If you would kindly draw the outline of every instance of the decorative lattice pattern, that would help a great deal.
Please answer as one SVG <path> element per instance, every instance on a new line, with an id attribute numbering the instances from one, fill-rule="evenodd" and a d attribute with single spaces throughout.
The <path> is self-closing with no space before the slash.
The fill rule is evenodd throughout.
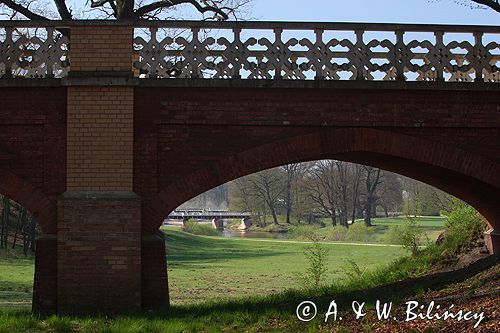
<path id="1" fill-rule="evenodd" d="M 252 22 L 251 28 L 245 28 L 246 21 L 236 26 L 228 27 L 221 23 L 217 26 L 211 25 L 207 30 L 200 24 L 196 27 L 187 27 L 182 31 L 171 26 L 158 25 L 136 30 L 134 44 L 136 60 L 134 67 L 141 72 L 141 77 L 154 78 L 178 78 L 308 80 L 369 80 L 392 81 L 433 81 L 468 82 L 475 81 L 500 82 L 500 33 L 496 31 L 491 32 L 463 31 L 458 32 L 430 31 L 427 25 L 423 32 L 402 30 L 387 31 L 382 28 L 374 32 L 363 29 L 352 29 L 352 24 L 338 25 L 337 30 L 317 28 L 307 28 L 307 24 L 299 24 L 291 29 L 280 27 L 278 22 L 274 28 L 269 28 L 269 22 L 265 22 L 260 30 L 257 22 Z"/>
<path id="2" fill-rule="evenodd" d="M 30 28 L 0 27 L 0 77 L 49 78 L 59 78 L 67 75 L 69 68 L 69 64 L 67 55 L 69 39 L 60 31 L 53 27 L 43 28 Z"/>
<path id="3" fill-rule="evenodd" d="M 204 22 L 170 21 L 166 22 L 141 22 L 136 26 L 131 65 L 134 73 L 142 78 L 258 79 L 265 80 L 351 80 L 398 81 L 496 82 L 500 82 L 500 27 L 369 24 L 300 23 L 280 22 Z M 21 28 L 8 20 L 0 23 L 0 77 L 57 78 L 66 76 L 69 71 L 69 39 L 71 27 L 60 28 L 54 20 L 49 24 L 42 22 L 18 23 Z M 113 23 L 105 22 L 106 26 L 112 27 Z M 87 22 L 76 22 L 81 26 Z M 87 25 L 97 24 L 93 21 Z"/>

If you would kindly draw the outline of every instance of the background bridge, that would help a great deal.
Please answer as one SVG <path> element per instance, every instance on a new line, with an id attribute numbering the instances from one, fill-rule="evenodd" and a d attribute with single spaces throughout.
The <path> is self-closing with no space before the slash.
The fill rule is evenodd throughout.
<path id="1" fill-rule="evenodd" d="M 208 220 L 217 219 L 239 219 L 250 218 L 252 214 L 248 213 L 222 212 L 210 211 L 178 211 L 176 210 L 168 215 L 167 219 L 176 220 L 198 219 Z"/>

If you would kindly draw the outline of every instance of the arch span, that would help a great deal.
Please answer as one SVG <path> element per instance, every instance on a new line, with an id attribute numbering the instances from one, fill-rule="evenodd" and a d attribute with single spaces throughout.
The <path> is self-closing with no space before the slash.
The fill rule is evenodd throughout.
<path id="1" fill-rule="evenodd" d="M 258 171 L 294 162 L 324 159 L 336 159 L 378 167 L 416 179 L 435 186 L 475 206 L 495 228 L 500 228 L 500 209 L 497 202 L 500 195 L 500 165 L 480 155 L 453 146 L 390 131 L 367 128 L 346 128 L 333 130 L 327 129 L 259 146 L 202 166 L 195 172 L 163 188 L 156 198 L 144 208 L 143 230 L 151 231 L 156 230 L 161 224 L 164 217 L 177 206 L 197 195 L 226 182 Z"/>
<path id="2" fill-rule="evenodd" d="M 54 234 L 57 232 L 56 221 L 56 204 L 49 199 L 44 193 L 36 188 L 31 184 L 13 173 L 13 172 L 0 168 L 0 192 L 23 206 L 31 212 L 36 219 L 44 234 Z"/>

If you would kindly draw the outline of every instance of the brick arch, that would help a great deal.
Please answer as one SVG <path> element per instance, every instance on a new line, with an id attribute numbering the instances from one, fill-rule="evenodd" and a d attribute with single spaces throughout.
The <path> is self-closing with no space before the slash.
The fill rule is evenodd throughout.
<path id="1" fill-rule="evenodd" d="M 495 199 L 500 197 L 500 165 L 480 155 L 451 146 L 429 140 L 389 131 L 365 128 L 328 129 L 305 135 L 298 136 L 256 147 L 205 165 L 193 173 L 182 178 L 162 189 L 156 198 L 143 207 L 143 230 L 148 231 L 156 230 L 165 216 L 176 207 L 197 195 L 226 182 L 258 171 L 294 162 L 323 159 L 336 159 L 379 167 L 394 172 L 431 184 L 470 203 L 478 209 L 495 228 L 500 227 L 500 209 Z"/>
<path id="2" fill-rule="evenodd" d="M 56 205 L 42 192 L 33 186 L 28 182 L 19 177 L 10 171 L 4 169 L 0 169 L 0 193 L 19 203 L 31 212 L 35 217 L 44 234 L 55 234 L 57 230 L 56 227 Z"/>

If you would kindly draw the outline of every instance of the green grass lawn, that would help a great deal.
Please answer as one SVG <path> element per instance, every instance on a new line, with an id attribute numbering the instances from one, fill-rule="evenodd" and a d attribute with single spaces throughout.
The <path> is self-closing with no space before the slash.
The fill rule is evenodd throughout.
<path id="1" fill-rule="evenodd" d="M 429 228 L 444 229 L 445 221 L 446 223 L 447 218 L 443 216 L 423 216 L 415 218 L 415 219 L 420 226 L 425 228 Z M 387 218 L 375 218 L 371 220 L 374 225 L 382 225 L 386 226 L 395 225 L 400 225 L 404 223 L 405 217 L 391 217 Z"/>
<path id="2" fill-rule="evenodd" d="M 425 233 L 430 241 L 435 241 L 438 237 L 445 229 L 445 223 L 448 217 L 438 216 L 423 216 L 415 218 L 415 219 L 419 226 Z M 374 224 L 376 228 L 383 226 L 388 227 L 394 225 L 400 225 L 404 223 L 405 217 L 393 217 L 391 218 L 375 218 L 372 223 Z"/>
<path id="3" fill-rule="evenodd" d="M 198 236 L 183 233 L 177 228 L 166 228 L 167 240 L 167 257 L 171 302 L 175 304 L 184 304 L 214 300 L 241 298 L 253 295 L 264 295 L 283 291 L 287 289 L 302 287 L 296 275 L 304 273 L 307 265 L 303 252 L 307 243 L 282 240 L 238 239 L 229 238 Z M 353 260 L 363 269 L 370 269 L 376 266 L 386 264 L 406 253 L 401 247 L 352 245 L 339 243 L 323 243 L 328 250 L 328 269 L 324 283 L 329 284 L 342 279 L 346 275 L 342 269 L 347 258 Z"/>
<path id="4" fill-rule="evenodd" d="M 301 287 L 297 275 L 304 273 L 307 264 L 303 252 L 308 243 L 282 240 L 240 239 L 199 236 L 187 234 L 174 227 L 162 229 L 167 233 L 167 258 L 171 304 L 187 304 L 224 299 L 234 299 L 257 295 L 261 296 Z M 352 245 L 336 243 L 324 243 L 329 252 L 328 257 L 328 270 L 323 283 L 328 284 L 341 281 L 345 274 L 342 269 L 346 259 L 353 259 L 363 270 L 388 263 L 406 253 L 401 247 Z M 6 258 L 0 255 L 0 308 L 30 308 L 34 268 L 34 258 L 20 255 L 15 258 Z"/>
<path id="5" fill-rule="evenodd" d="M 11 308 L 26 308 L 31 306 L 34 271 L 34 257 L 32 256 L 25 257 L 22 254 L 10 252 L 7 256 L 3 250 L 0 250 L 0 308 L 8 307 Z"/>

